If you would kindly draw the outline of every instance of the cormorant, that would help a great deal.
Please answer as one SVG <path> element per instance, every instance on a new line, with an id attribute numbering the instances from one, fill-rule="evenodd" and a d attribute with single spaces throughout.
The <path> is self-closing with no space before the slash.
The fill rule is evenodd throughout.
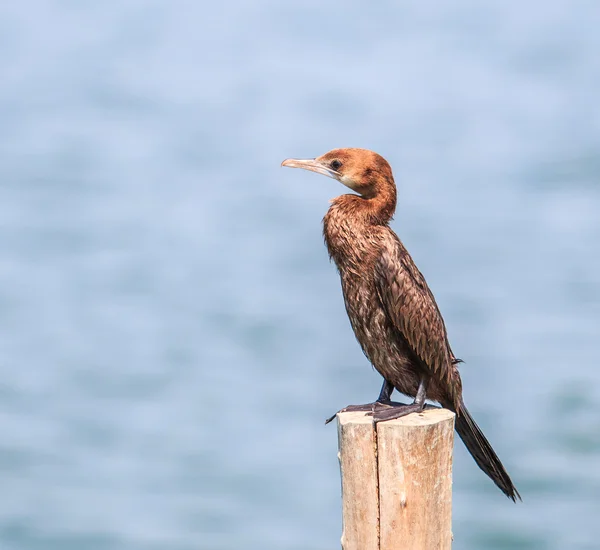
<path id="1" fill-rule="evenodd" d="M 423 410 L 427 398 L 456 413 L 455 428 L 478 465 L 513 502 L 521 498 L 496 453 L 467 410 L 462 397 L 462 384 L 457 365 L 460 361 L 452 352 L 442 316 L 430 289 L 405 247 L 389 225 L 396 207 L 396 188 L 391 168 L 387 161 L 377 153 L 364 149 L 348 148 L 333 150 L 315 159 L 286 159 L 281 166 L 306 169 L 335 179 L 357 193 L 342 195 L 334 199 L 323 221 L 323 232 L 328 251 L 339 271 L 346 309 L 356 337 L 366 356 L 385 380 L 377 401 L 367 405 L 352 405 L 341 410 L 363 411 L 373 416 L 374 422 L 385 421 Z M 415 399 L 412 404 L 406 405 L 392 402 L 390 398 L 394 389 Z"/>

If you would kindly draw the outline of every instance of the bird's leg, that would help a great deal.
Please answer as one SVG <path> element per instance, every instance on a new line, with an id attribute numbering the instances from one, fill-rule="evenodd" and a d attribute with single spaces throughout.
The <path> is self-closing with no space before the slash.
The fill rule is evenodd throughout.
<path id="1" fill-rule="evenodd" d="M 412 404 L 394 404 L 385 408 L 375 408 L 372 412 L 368 412 L 367 416 L 372 414 L 374 423 L 396 419 L 412 413 L 417 413 L 422 412 L 425 406 L 427 385 L 427 381 L 425 378 L 421 378 L 417 392 L 417 393 Z"/>
<path id="2" fill-rule="evenodd" d="M 364 412 L 368 414 L 373 414 L 380 409 L 388 409 L 391 407 L 402 406 L 406 406 L 399 403 L 392 402 L 390 398 L 395 387 L 388 381 L 384 380 L 378 399 L 375 402 L 361 405 L 350 405 L 342 409 L 326 420 L 326 424 L 330 423 L 335 418 L 338 413 L 345 412 Z"/>
<path id="3" fill-rule="evenodd" d="M 382 403 L 389 403 L 391 400 L 391 394 L 393 393 L 394 387 L 391 383 L 384 379 L 384 380 L 377 402 Z"/>

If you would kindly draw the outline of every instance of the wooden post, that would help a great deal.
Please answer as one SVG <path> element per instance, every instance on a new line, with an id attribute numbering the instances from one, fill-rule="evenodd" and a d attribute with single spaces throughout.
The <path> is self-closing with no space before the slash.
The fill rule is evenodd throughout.
<path id="1" fill-rule="evenodd" d="M 454 414 L 446 409 L 430 408 L 419 414 L 411 414 L 397 420 L 379 423 L 375 430 L 371 418 L 362 413 L 350 412 L 338 414 L 339 455 L 342 484 L 342 500 L 343 532 L 341 541 L 343 550 L 450 550 L 452 541 L 451 520 L 452 458 L 454 426 Z"/>

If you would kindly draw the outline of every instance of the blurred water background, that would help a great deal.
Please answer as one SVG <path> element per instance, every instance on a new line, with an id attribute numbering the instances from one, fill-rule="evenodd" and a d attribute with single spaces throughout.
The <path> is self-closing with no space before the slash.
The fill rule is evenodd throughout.
<path id="1" fill-rule="evenodd" d="M 466 401 L 513 476 L 525 503 L 512 505 L 477 468 L 460 443 L 456 447 L 454 478 L 454 549 L 596 549 L 600 538 L 600 371 L 600 108 L 600 6 L 593 1 L 459 2 L 244 2 L 31 0 L 0 5 L 0 550 L 131 550 L 338 549 L 341 526 L 336 431 L 322 420 L 342 405 L 373 400 L 381 384 L 355 342 L 345 314 L 337 276 L 322 243 L 320 222 L 331 198 L 344 191 L 335 181 L 278 166 L 285 157 L 315 157 L 337 146 L 374 148 L 392 163 L 399 189 L 399 207 L 393 224 L 427 278 L 444 313 L 455 353 L 462 358 Z"/>

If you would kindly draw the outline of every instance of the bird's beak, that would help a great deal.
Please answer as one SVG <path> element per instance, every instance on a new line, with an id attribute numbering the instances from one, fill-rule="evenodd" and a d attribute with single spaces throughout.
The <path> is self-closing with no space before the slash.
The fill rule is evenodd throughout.
<path id="1" fill-rule="evenodd" d="M 281 166 L 295 168 L 300 168 L 311 171 L 339 180 L 341 174 L 324 164 L 315 159 L 287 159 L 282 162 Z"/>

